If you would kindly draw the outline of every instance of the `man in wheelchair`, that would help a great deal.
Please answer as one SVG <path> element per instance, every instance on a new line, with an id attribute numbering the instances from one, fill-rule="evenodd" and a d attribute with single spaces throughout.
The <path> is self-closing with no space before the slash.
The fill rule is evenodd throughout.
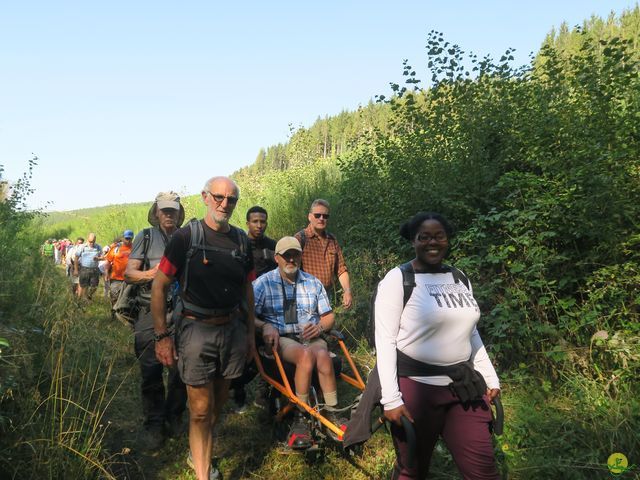
<path id="1" fill-rule="evenodd" d="M 324 397 L 324 408 L 321 414 L 333 423 L 338 423 L 335 410 L 338 402 L 336 380 L 333 365 L 326 342 L 321 336 L 323 332 L 330 331 L 334 324 L 335 320 L 326 292 L 321 282 L 315 277 L 300 270 L 302 251 L 299 241 L 294 237 L 284 237 L 276 243 L 275 258 L 278 268 L 261 276 L 253 282 L 255 302 L 256 330 L 261 333 L 267 349 L 275 348 L 284 360 L 295 365 L 295 396 L 305 403 L 309 404 L 309 391 L 314 366 L 317 370 L 319 383 Z M 288 440 L 289 446 L 296 449 L 309 448 L 312 444 L 310 432 L 300 410 L 296 409 Z"/>

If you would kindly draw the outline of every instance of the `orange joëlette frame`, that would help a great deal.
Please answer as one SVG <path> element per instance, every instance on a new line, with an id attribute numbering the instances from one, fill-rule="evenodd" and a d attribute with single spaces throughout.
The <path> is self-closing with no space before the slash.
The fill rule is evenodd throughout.
<path id="1" fill-rule="evenodd" d="M 282 381 L 281 383 L 267 375 L 265 371 L 259 354 L 256 351 L 255 358 L 256 364 L 261 375 L 266 381 L 289 399 L 290 403 L 281 409 L 277 415 L 279 419 L 292 409 L 294 405 L 298 405 L 319 421 L 336 435 L 340 441 L 343 439 L 344 432 L 337 426 L 320 414 L 319 411 L 299 399 L 292 390 L 284 369 L 283 363 L 277 351 L 273 348 L 272 352 L 276 362 Z M 354 376 L 350 376 L 343 372 L 340 373 L 340 377 L 346 382 L 362 391 L 365 389 L 365 385 L 342 339 L 337 338 L 337 340 Z"/>

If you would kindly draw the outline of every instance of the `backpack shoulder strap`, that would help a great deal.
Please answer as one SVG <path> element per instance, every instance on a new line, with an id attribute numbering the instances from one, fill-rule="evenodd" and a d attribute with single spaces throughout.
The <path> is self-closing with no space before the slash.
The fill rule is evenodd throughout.
<path id="1" fill-rule="evenodd" d="M 301 229 L 296 235 L 299 235 L 300 237 L 300 244 L 302 249 L 304 250 L 306 242 L 306 236 L 305 229 Z"/>
<path id="2" fill-rule="evenodd" d="M 149 251 L 150 244 L 151 228 L 145 228 L 143 231 L 143 270 L 148 270 L 149 268 L 148 249 Z"/>
<path id="3" fill-rule="evenodd" d="M 185 256 L 185 264 L 182 285 L 182 293 L 186 292 L 188 284 L 188 277 L 190 261 L 197 248 L 202 245 L 204 237 L 204 230 L 199 220 L 195 218 L 189 219 L 188 225 L 190 229 L 190 243 Z"/>
<path id="4" fill-rule="evenodd" d="M 243 230 L 234 226 L 231 226 L 234 230 L 238 241 L 240 253 L 242 255 L 246 255 L 249 249 L 249 241 L 247 233 Z"/>
<path id="5" fill-rule="evenodd" d="M 455 283 L 459 283 L 462 282 L 468 290 L 469 289 L 470 283 L 468 278 L 462 271 L 455 267 L 450 265 L 449 267 L 453 276 Z"/>
<path id="6" fill-rule="evenodd" d="M 411 263 L 411 261 L 398 266 L 402 273 L 403 287 L 403 310 L 409 300 L 416 285 L 415 280 L 415 272 Z M 367 341 L 372 348 L 375 348 L 375 302 L 377 297 L 380 281 L 376 285 L 370 300 L 370 313 L 367 331 Z"/>
<path id="7" fill-rule="evenodd" d="M 415 271 L 410 261 L 399 266 L 402 273 L 403 283 L 403 308 L 405 307 L 416 285 L 415 280 Z"/>
<path id="8" fill-rule="evenodd" d="M 189 248 L 187 253 L 188 257 L 193 255 L 193 251 L 199 247 L 203 244 L 204 234 L 204 230 L 200 221 L 196 218 L 192 218 L 188 223 L 190 229 L 191 237 Z"/>

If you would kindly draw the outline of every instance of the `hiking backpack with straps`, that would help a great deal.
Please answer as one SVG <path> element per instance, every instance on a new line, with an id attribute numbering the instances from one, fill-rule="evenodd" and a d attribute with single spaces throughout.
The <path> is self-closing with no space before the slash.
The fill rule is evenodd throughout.
<path id="1" fill-rule="evenodd" d="M 215 252 L 230 255 L 236 260 L 242 263 L 244 269 L 247 270 L 250 261 L 248 253 L 249 247 L 249 240 L 247 234 L 242 230 L 234 226 L 230 226 L 231 230 L 234 234 L 238 244 L 238 248 L 234 249 L 215 247 L 206 245 L 205 238 L 204 229 L 200 220 L 193 218 L 188 223 L 190 230 L 190 244 L 186 254 L 184 272 L 180 279 L 180 284 L 175 301 L 181 303 L 181 307 L 176 307 L 176 311 L 180 308 L 185 308 L 196 314 L 204 316 L 212 316 L 223 314 L 219 309 L 204 308 L 187 301 L 185 297 L 189 282 L 189 268 L 190 262 L 194 254 L 200 250 L 203 252 L 203 263 L 207 264 L 209 262 L 206 256 L 206 252 Z"/>
<path id="2" fill-rule="evenodd" d="M 403 291 L 403 310 L 410 298 L 416 285 L 415 280 L 415 271 L 410 261 L 398 266 L 402 273 Z M 374 290 L 370 300 L 370 313 L 367 326 L 366 337 L 370 347 L 375 349 L 375 303 L 380 282 L 378 282 Z M 449 271 L 452 273 L 455 283 L 463 283 L 468 290 L 469 288 L 469 281 L 466 275 L 454 266 L 447 265 L 443 265 L 443 272 Z"/>
<path id="3" fill-rule="evenodd" d="M 139 297 L 138 296 L 140 285 L 127 283 L 125 282 L 122 287 L 115 303 L 112 309 L 114 316 L 123 323 L 134 324 L 137 318 L 140 307 Z M 143 247 L 142 252 L 143 256 L 142 265 L 142 271 L 147 270 L 149 266 L 148 252 L 150 244 L 151 228 L 145 228 L 143 231 Z"/>

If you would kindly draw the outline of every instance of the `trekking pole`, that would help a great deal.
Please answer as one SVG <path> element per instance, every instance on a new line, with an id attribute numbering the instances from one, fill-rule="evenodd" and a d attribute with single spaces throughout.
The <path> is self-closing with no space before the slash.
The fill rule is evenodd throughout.
<path id="1" fill-rule="evenodd" d="M 496 396 L 492 401 L 494 405 L 496 410 L 495 415 L 495 419 L 493 427 L 493 430 L 496 435 L 502 435 L 504 427 L 504 411 L 500 396 Z"/>

